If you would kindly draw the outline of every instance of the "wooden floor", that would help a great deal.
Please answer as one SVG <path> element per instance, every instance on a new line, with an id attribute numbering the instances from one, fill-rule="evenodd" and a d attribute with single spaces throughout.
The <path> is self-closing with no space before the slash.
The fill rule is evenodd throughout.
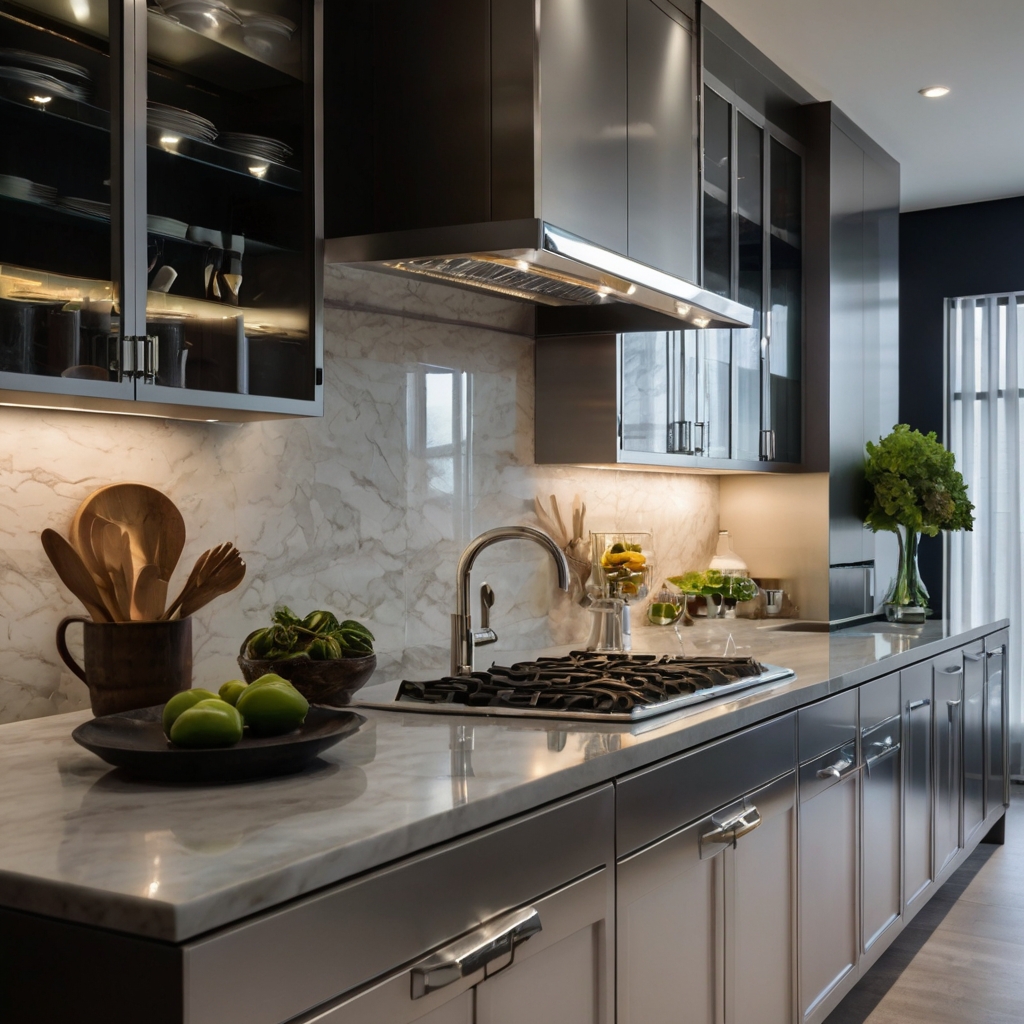
<path id="1" fill-rule="evenodd" d="M 1005 846 L 982 844 L 941 889 L 830 1016 L 825 1024 L 1022 1024 L 1024 1020 L 1024 787 L 1015 784 L 1006 825 Z"/>

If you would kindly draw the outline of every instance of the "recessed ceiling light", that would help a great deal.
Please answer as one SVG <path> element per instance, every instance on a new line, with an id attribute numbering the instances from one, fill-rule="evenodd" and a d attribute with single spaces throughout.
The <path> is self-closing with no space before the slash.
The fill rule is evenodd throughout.
<path id="1" fill-rule="evenodd" d="M 924 88 L 919 90 L 919 94 L 927 98 L 938 98 L 946 96 L 950 91 L 948 87 L 937 85 Z"/>

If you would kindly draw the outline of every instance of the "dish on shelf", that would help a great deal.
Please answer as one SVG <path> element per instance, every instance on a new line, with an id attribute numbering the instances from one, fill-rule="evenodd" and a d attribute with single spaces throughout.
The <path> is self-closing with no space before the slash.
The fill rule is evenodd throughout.
<path id="1" fill-rule="evenodd" d="M 226 25 L 241 25 L 241 18 L 222 0 L 160 0 L 160 6 L 166 15 L 186 26 L 199 31 L 216 29 Z"/>
<path id="2" fill-rule="evenodd" d="M 55 96 L 79 102 L 87 100 L 89 96 L 89 90 L 84 86 L 64 81 L 50 74 L 22 67 L 0 64 L 0 78 L 29 86 L 33 92 L 34 102 L 46 104 Z"/>
<path id="3" fill-rule="evenodd" d="M 13 48 L 0 48 L 0 64 L 10 67 L 21 67 L 45 71 L 64 80 L 79 80 L 81 84 L 91 84 L 92 76 L 86 68 L 68 61 L 53 57 Z"/>
<path id="4" fill-rule="evenodd" d="M 147 217 L 147 228 L 150 232 L 176 238 L 184 239 L 187 235 L 189 227 L 187 223 L 172 218 L 150 214 Z"/>
<path id="5" fill-rule="evenodd" d="M 204 142 L 211 143 L 217 138 L 218 133 L 215 125 L 205 118 L 186 110 L 148 100 L 147 105 L 147 114 L 149 127 L 156 130 Z"/>
<path id="6" fill-rule="evenodd" d="M 55 200 L 58 206 L 76 213 L 109 220 L 110 216 L 110 202 L 95 201 L 83 198 L 60 196 Z"/>
<path id="7" fill-rule="evenodd" d="M 55 200 L 57 193 L 55 188 L 37 183 L 25 178 L 0 174 L 0 195 L 35 203 L 48 204 Z"/>
<path id="8" fill-rule="evenodd" d="M 241 19 L 243 42 L 252 52 L 262 57 L 272 56 L 275 50 L 285 43 L 290 41 L 297 27 L 295 23 L 286 18 L 276 15 L 239 9 L 235 11 Z"/>
<path id="9" fill-rule="evenodd" d="M 223 148 L 247 156 L 266 160 L 283 165 L 293 154 L 291 147 L 279 140 L 252 134 L 224 132 L 219 137 L 219 145 Z"/>

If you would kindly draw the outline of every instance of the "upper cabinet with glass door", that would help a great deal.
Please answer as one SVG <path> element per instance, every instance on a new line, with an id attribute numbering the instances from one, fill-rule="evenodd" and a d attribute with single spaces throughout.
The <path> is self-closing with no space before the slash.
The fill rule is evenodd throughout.
<path id="1" fill-rule="evenodd" d="M 701 246 L 704 287 L 754 309 L 754 324 L 746 329 L 624 334 L 619 339 L 620 462 L 730 469 L 785 469 L 801 462 L 802 400 L 802 162 L 799 145 L 706 74 L 703 92 Z"/>
<path id="2" fill-rule="evenodd" d="M 0 56 L 0 87 L 18 88 L 25 80 L 18 68 L 38 69 L 59 83 L 41 113 L 32 97 L 10 103 L 24 140 L 0 180 L 0 191 L 28 190 L 22 227 L 0 227 L 4 315 L 21 334 L 21 361 L 15 368 L 7 321 L 0 343 L 0 368 L 26 374 L 23 391 L 135 401 L 133 411 L 206 419 L 318 414 L 322 409 L 321 266 L 317 155 L 319 5 L 313 0 L 246 0 L 237 8 L 219 0 L 127 0 L 98 8 L 95 0 L 34 0 L 19 9 L 0 0 L 5 18 Z M 117 403 L 68 401 L 52 403 L 118 409 Z M 113 26 L 113 46 L 106 45 L 107 25 Z"/>

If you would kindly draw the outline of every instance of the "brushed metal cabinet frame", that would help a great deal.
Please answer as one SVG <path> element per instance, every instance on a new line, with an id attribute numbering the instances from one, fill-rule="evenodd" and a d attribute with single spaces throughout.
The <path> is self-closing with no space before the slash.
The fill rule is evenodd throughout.
<path id="1" fill-rule="evenodd" d="M 410 962 L 500 913 L 527 903 L 613 861 L 614 796 L 611 783 L 597 789 L 315 894 L 183 947 L 186 1024 L 219 1024 L 240 1019 L 248 1024 L 279 1024 Z M 609 888 L 609 916 L 614 914 L 614 896 Z"/>
<path id="2" fill-rule="evenodd" d="M 718 819 L 755 805 L 764 823 L 786 813 L 792 814 L 789 842 L 792 853 L 789 869 L 793 898 L 790 903 L 790 960 L 792 967 L 789 998 L 794 1014 L 797 1004 L 796 980 L 797 948 L 796 904 L 796 773 L 792 766 L 786 774 L 763 786 L 741 795 L 735 795 L 720 807 L 709 807 L 698 820 L 666 835 L 618 860 L 616 871 L 617 905 L 617 1007 L 619 1024 L 661 1024 L 629 1017 L 629 979 L 623 976 L 624 952 L 629 936 L 623 933 L 626 907 L 679 875 L 681 865 L 702 862 L 711 865 L 713 893 L 712 904 L 713 921 L 693 922 L 692 927 L 698 931 L 707 923 L 712 943 L 712 1017 L 715 1024 L 730 1024 L 734 985 L 743 980 L 737 966 L 734 933 L 737 912 L 735 889 L 736 857 L 744 838 L 737 840 L 735 850 L 727 844 L 714 852 L 702 853 L 701 837 L 716 827 Z M 665 976 L 664 984 L 675 985 L 674 978 Z"/>
<path id="3" fill-rule="evenodd" d="M 473 1012 L 473 989 L 487 980 L 484 968 L 418 999 L 411 999 L 411 967 L 401 969 L 381 981 L 377 981 L 295 1020 L 291 1024 L 388 1024 L 410 1024 L 468 995 L 469 1011 Z M 607 918 L 610 893 L 613 887 L 613 869 L 608 865 L 540 899 L 528 902 L 539 912 L 543 929 L 515 950 L 514 965 L 527 962 L 566 938 L 589 926 L 598 930 L 600 947 L 595 953 L 598 973 L 607 976 L 612 970 L 613 944 L 607 940 L 613 933 L 613 922 Z M 603 986 L 598 993 L 598 1024 L 612 1024 L 613 1014 L 609 1000 L 609 986 Z"/>

